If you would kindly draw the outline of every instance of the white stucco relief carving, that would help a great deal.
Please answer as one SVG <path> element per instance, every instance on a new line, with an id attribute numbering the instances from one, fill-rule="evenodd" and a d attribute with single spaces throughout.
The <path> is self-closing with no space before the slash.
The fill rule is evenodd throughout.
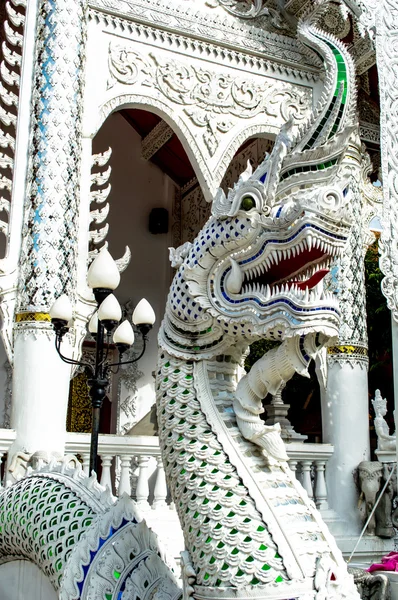
<path id="1" fill-rule="evenodd" d="M 206 5 L 213 8 L 221 6 L 229 13 L 235 16 L 245 19 L 254 19 L 258 17 L 264 16 L 268 17 L 271 25 L 277 28 L 282 29 L 284 26 L 281 16 L 278 10 L 266 7 L 264 0 L 254 0 L 253 3 L 248 3 L 241 0 L 206 0 Z"/>
<path id="2" fill-rule="evenodd" d="M 380 267 L 385 276 L 382 285 L 382 290 L 395 321 L 398 321 L 398 264 L 397 231 L 396 227 L 398 216 L 398 184 L 397 175 L 398 169 L 397 160 L 398 128 L 396 119 L 389 117 L 396 114 L 396 107 L 398 96 L 398 73 L 397 69 L 398 59 L 398 7 L 395 1 L 385 0 L 380 5 L 376 13 L 376 42 L 377 58 L 381 95 L 381 138 L 383 185 L 383 230 L 381 234 L 379 245 L 380 251 Z"/>
<path id="3" fill-rule="evenodd" d="M 118 39 L 109 41 L 109 36 L 104 36 L 102 44 L 107 44 L 108 75 L 102 85 L 103 102 L 101 103 L 100 114 L 96 127 L 113 111 L 129 105 L 145 105 L 162 116 L 180 137 L 188 152 L 207 197 L 211 196 L 219 184 L 235 152 L 245 140 L 255 135 L 276 134 L 287 119 L 292 116 L 299 126 L 312 106 L 312 88 L 254 74 L 249 76 L 244 71 L 209 65 L 203 66 L 203 62 L 193 58 L 176 60 L 168 53 L 157 50 L 155 54 L 149 46 L 147 55 L 142 53 L 133 42 Z M 102 66 L 98 60 L 95 67 L 98 73 Z"/>
<path id="4" fill-rule="evenodd" d="M 143 74 L 142 85 L 152 88 L 173 103 L 181 106 L 184 114 L 188 116 L 193 125 L 203 130 L 201 137 L 209 157 L 214 156 L 220 144 L 222 135 L 232 130 L 238 119 L 250 119 L 260 114 L 265 115 L 272 125 L 285 122 L 290 116 L 300 121 L 304 116 L 309 99 L 308 90 L 300 90 L 280 81 L 267 79 L 264 83 L 245 77 L 237 77 L 232 74 L 201 68 L 195 65 L 191 66 L 181 61 L 159 59 L 153 52 L 145 59 L 125 45 L 111 43 L 109 47 L 109 66 L 110 78 L 108 82 L 108 89 L 113 87 L 117 81 L 126 85 L 135 85 Z"/>
<path id="5" fill-rule="evenodd" d="M 249 10 L 250 27 L 247 26 L 247 19 L 237 19 L 230 9 L 238 3 L 233 0 L 222 0 L 224 6 L 229 3 L 229 12 L 220 8 L 214 9 L 206 4 L 206 0 L 195 0 L 194 4 L 185 0 L 171 2 L 167 0 L 137 0 L 133 2 L 128 0 L 90 0 L 89 4 L 92 8 L 90 18 L 108 23 L 117 23 L 119 16 L 130 23 L 136 35 L 150 24 L 159 29 L 160 37 L 168 38 L 171 43 L 176 42 L 176 51 L 182 52 L 184 44 L 178 45 L 178 39 L 183 34 L 187 34 L 192 42 L 199 47 L 207 40 L 217 44 L 228 44 L 223 50 L 226 54 L 230 48 L 246 52 L 254 51 L 258 55 L 277 61 L 281 60 L 283 63 L 273 65 L 272 69 L 286 76 L 293 74 L 308 80 L 316 78 L 319 66 L 315 55 L 307 55 L 294 37 L 279 36 L 272 33 L 280 30 L 280 15 L 274 10 L 272 19 L 267 16 L 260 16 L 260 22 L 254 21 Z M 166 26 L 168 32 L 160 30 Z M 273 32 L 268 31 L 269 25 Z"/>

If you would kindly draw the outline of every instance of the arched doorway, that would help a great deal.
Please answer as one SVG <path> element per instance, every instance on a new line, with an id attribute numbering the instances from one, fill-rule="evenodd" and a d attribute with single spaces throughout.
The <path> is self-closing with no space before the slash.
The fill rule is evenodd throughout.
<path id="1" fill-rule="evenodd" d="M 173 274 L 168 257 L 168 249 L 193 240 L 209 216 L 211 205 L 206 201 L 193 166 L 179 138 L 170 126 L 155 113 L 137 108 L 125 108 L 108 116 L 93 140 L 93 155 L 113 149 L 106 165 L 93 168 L 93 173 L 113 169 L 108 179 L 95 187 L 100 190 L 112 185 L 108 200 L 110 210 L 105 222 L 91 223 L 92 232 L 99 232 L 108 224 L 110 229 L 98 244 L 93 242 L 102 236 L 92 235 L 91 252 L 106 242 L 115 260 L 124 254 L 126 244 L 130 246 L 132 255 L 130 263 L 123 275 L 117 294 L 128 316 L 141 297 L 147 297 L 155 310 L 157 321 L 151 333 L 148 351 L 138 364 L 120 371 L 113 379 L 108 401 L 104 406 L 102 433 L 126 433 L 149 412 L 155 401 L 153 372 L 156 364 L 157 342 L 157 330 L 163 316 L 167 294 Z M 236 153 L 221 183 L 226 192 L 235 184 L 249 159 L 255 169 L 274 145 L 271 140 L 262 137 L 247 139 Z M 86 389 L 79 376 L 72 382 L 68 424 L 69 431 L 90 431 L 90 404 Z M 149 217 L 159 208 L 168 218 L 168 224 L 158 233 L 154 232 Z M 103 209 L 104 203 L 92 203 L 91 210 Z M 94 343 L 87 338 L 85 349 L 89 352 Z M 80 419 L 84 429 L 75 426 Z"/>

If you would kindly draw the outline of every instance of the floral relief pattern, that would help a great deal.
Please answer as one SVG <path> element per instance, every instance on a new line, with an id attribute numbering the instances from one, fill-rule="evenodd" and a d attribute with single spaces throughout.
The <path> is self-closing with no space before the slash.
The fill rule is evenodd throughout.
<path id="1" fill-rule="evenodd" d="M 200 68 L 175 60 L 161 61 L 152 54 L 148 55 L 151 63 L 129 48 L 119 44 L 109 45 L 109 66 L 110 78 L 108 82 L 108 90 L 118 82 L 127 85 L 134 85 L 144 75 L 142 86 L 153 87 L 165 98 L 175 104 L 184 106 L 184 111 L 195 126 L 203 129 L 203 140 L 210 156 L 214 155 L 217 150 L 223 134 L 231 130 L 236 123 L 236 119 L 250 119 L 262 113 L 266 115 L 280 125 L 292 116 L 297 122 L 303 119 L 310 104 L 311 91 L 307 88 L 300 89 L 288 83 L 276 80 L 266 80 L 263 84 L 248 78 L 233 77 L 232 75 Z"/>
<path id="2" fill-rule="evenodd" d="M 398 129 L 397 120 L 389 117 L 396 114 L 398 75 L 397 67 L 398 61 L 397 45 L 398 41 L 398 6 L 391 0 L 386 0 L 381 3 L 376 15 L 377 33 L 376 39 L 381 96 L 381 130 L 382 168 L 384 185 L 383 190 L 384 197 L 383 208 L 383 230 L 381 234 L 379 245 L 380 253 L 380 267 L 385 276 L 382 282 L 382 290 L 395 321 L 398 321 L 398 267 L 397 234 L 396 226 L 398 218 L 397 208 L 398 190 L 398 176 L 397 151 Z"/>

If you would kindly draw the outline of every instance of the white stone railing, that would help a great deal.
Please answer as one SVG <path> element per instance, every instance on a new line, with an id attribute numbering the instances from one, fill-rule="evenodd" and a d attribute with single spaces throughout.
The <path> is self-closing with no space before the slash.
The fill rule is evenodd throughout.
<path id="1" fill-rule="evenodd" d="M 3 474 L 2 469 L 4 466 L 8 451 L 12 444 L 16 436 L 15 430 L 9 429 L 0 429 L 0 490 L 2 487 L 2 482 L 3 478 L 2 475 Z"/>
<path id="2" fill-rule="evenodd" d="M 328 510 L 329 506 L 328 503 L 325 473 L 328 461 L 333 454 L 335 448 L 330 444 L 305 444 L 298 442 L 286 444 L 287 451 L 289 458 L 289 466 L 296 474 L 296 476 L 307 492 L 310 498 L 314 500 L 318 509 L 322 511 Z"/>
<path id="3" fill-rule="evenodd" d="M 150 504 L 155 509 L 166 505 L 167 488 L 163 466 L 161 458 L 158 437 L 152 436 L 127 436 L 103 434 L 99 436 L 98 447 L 98 454 L 100 458 L 101 471 L 99 479 L 102 485 L 107 486 L 118 496 L 125 493 L 133 497 L 142 509 L 149 508 Z M 84 471 L 89 475 L 89 458 L 90 434 L 68 433 L 65 452 L 68 454 L 81 455 Z M 132 470 L 137 472 L 136 477 L 132 478 Z M 132 483 L 135 479 L 135 485 L 132 490 Z M 118 477 L 115 476 L 118 470 Z"/>
<path id="4" fill-rule="evenodd" d="M 111 435 L 99 435 L 98 452 L 101 466 L 100 483 L 109 486 L 115 495 L 126 493 L 134 498 L 142 509 L 162 507 L 166 505 L 167 489 L 164 471 L 157 437 L 147 436 L 125 436 Z M 328 509 L 328 504 L 325 472 L 329 458 L 333 455 L 334 447 L 329 444 L 304 444 L 297 441 L 286 445 L 290 466 L 310 497 L 321 511 Z M 90 434 L 74 433 L 67 433 L 66 444 L 66 453 L 81 456 L 84 470 L 88 475 L 89 469 Z M 15 431 L 6 429 L 0 429 L 0 460 L 5 458 L 15 436 Z M 132 470 L 136 475 L 132 477 Z"/>

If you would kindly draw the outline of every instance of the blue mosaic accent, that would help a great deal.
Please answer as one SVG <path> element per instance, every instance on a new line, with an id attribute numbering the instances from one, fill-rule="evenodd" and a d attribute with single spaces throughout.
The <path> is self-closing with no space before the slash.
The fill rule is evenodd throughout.
<path id="1" fill-rule="evenodd" d="M 75 600 L 80 600 L 83 590 L 87 574 L 96 556 L 103 545 L 116 533 L 126 526 L 132 523 L 136 523 L 136 520 L 130 521 L 123 519 L 119 527 L 115 528 L 111 527 L 109 534 L 106 538 L 100 538 L 99 541 L 97 550 L 93 551 L 90 551 L 90 560 L 88 564 L 82 566 L 83 572 L 83 579 L 79 582 L 77 584 L 79 591 L 79 597 Z"/>
<path id="2" fill-rule="evenodd" d="M 260 180 L 263 184 L 264 183 L 267 177 L 267 172 L 266 172 L 259 178 L 259 182 Z"/>
<path id="3" fill-rule="evenodd" d="M 306 361 L 306 362 L 310 362 L 311 359 L 310 358 L 307 354 L 304 346 L 305 337 L 306 336 L 302 335 L 299 342 L 300 351 L 303 357 Z"/>
<path id="4" fill-rule="evenodd" d="M 31 136 L 28 150 L 29 160 L 24 216 L 24 231 L 20 261 L 20 275 L 17 311 L 47 311 L 56 297 L 65 292 L 73 299 L 76 287 L 76 257 L 78 249 L 78 210 L 80 198 L 79 182 L 80 176 L 83 79 L 86 33 L 85 0 L 47 0 L 39 2 L 36 32 L 34 88 L 31 112 Z"/>

